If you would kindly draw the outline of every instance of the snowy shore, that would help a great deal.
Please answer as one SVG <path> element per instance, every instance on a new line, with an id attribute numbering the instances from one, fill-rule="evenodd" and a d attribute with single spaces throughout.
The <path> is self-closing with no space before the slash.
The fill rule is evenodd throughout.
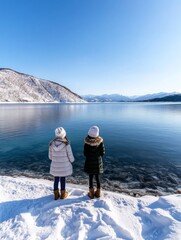
<path id="1" fill-rule="evenodd" d="M 166 239 L 181 240 L 181 195 L 178 194 L 160 197 L 146 196 L 139 198 L 135 198 L 126 195 L 104 191 L 101 199 L 89 199 L 87 196 L 87 187 L 68 184 L 67 188 L 69 195 L 68 199 L 54 201 L 52 191 L 52 182 L 47 180 L 34 179 L 21 177 L 16 178 L 3 176 L 0 176 L 0 239 L 3 240 L 53 240 L 69 240 L 81 240 L 85 239 L 89 240 L 102 239 L 100 240 L 122 239 L 147 240 Z"/>

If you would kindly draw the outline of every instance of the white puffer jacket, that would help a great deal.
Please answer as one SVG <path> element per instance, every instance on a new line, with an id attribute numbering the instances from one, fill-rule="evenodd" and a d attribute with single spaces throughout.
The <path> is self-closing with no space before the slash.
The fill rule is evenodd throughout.
<path id="1" fill-rule="evenodd" d="M 50 142 L 49 147 L 49 159 L 52 160 L 50 168 L 50 174 L 54 176 L 61 177 L 65 177 L 71 175 L 73 172 L 72 164 L 70 163 L 74 162 L 74 158 L 70 144 L 68 143 L 66 139 L 60 139 L 56 138 L 56 139 Z"/>

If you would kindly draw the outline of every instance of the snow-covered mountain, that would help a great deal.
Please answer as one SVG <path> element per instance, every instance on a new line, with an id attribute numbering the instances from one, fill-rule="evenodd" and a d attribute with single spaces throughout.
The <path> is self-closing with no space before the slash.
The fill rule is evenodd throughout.
<path id="1" fill-rule="evenodd" d="M 145 100 L 145 101 L 152 102 L 181 102 L 181 94 L 173 94 L 175 95 L 171 95 L 160 98 L 155 98 L 150 100 L 149 98 L 149 100 Z"/>
<path id="2" fill-rule="evenodd" d="M 91 102 L 118 102 L 137 101 L 145 101 L 155 99 L 160 99 L 165 97 L 175 95 L 180 93 L 176 92 L 168 93 L 164 92 L 160 92 L 160 93 L 149 94 L 141 96 L 125 96 L 117 94 L 113 94 L 107 95 L 109 94 L 97 95 L 86 95 L 82 96 L 86 101 Z"/>
<path id="3" fill-rule="evenodd" d="M 130 101 L 130 98 L 122 95 L 116 94 L 106 94 L 102 95 L 88 95 L 82 96 L 86 101 L 91 102 L 115 102 Z"/>
<path id="4" fill-rule="evenodd" d="M 178 94 L 178 92 L 174 92 L 168 93 L 164 92 L 160 92 L 160 93 L 149 94 L 141 96 L 139 96 L 131 97 L 132 100 L 137 101 L 142 101 L 149 100 L 157 98 L 162 98 L 173 95 Z"/>
<path id="5" fill-rule="evenodd" d="M 45 80 L 26 74 L 17 72 L 11 69 L 5 68 L 0 68 L 0 102 L 86 102 L 81 97 L 73 92 L 67 88 L 57 83 Z"/>

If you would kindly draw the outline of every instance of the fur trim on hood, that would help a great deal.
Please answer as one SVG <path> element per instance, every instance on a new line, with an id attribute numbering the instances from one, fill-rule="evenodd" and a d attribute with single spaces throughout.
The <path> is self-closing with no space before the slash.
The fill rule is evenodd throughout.
<path id="1" fill-rule="evenodd" d="M 101 142 L 103 142 L 103 140 L 100 136 L 95 138 L 90 138 L 87 136 L 84 141 L 85 143 L 91 146 L 96 146 L 100 145 Z"/>

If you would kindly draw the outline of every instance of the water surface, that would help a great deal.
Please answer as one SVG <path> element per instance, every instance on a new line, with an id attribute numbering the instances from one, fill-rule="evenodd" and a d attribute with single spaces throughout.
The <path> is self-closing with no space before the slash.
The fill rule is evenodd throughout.
<path id="1" fill-rule="evenodd" d="M 93 125 L 98 125 L 100 129 L 100 134 L 104 139 L 106 150 L 106 154 L 104 158 L 104 173 L 102 177 L 103 188 L 120 192 L 136 192 L 154 194 L 167 194 L 175 192 L 181 185 L 181 103 L 163 103 L 105 103 L 95 104 L 0 104 L 0 174 L 16 176 L 21 175 L 33 177 L 50 178 L 49 171 L 50 161 L 48 158 L 48 144 L 50 140 L 54 138 L 54 128 L 61 126 L 65 128 L 75 156 L 74 171 L 73 176 L 66 179 L 70 182 L 81 184 L 87 184 L 87 175 L 83 172 L 84 160 L 83 152 L 84 138 L 87 134 L 89 127 Z"/>

